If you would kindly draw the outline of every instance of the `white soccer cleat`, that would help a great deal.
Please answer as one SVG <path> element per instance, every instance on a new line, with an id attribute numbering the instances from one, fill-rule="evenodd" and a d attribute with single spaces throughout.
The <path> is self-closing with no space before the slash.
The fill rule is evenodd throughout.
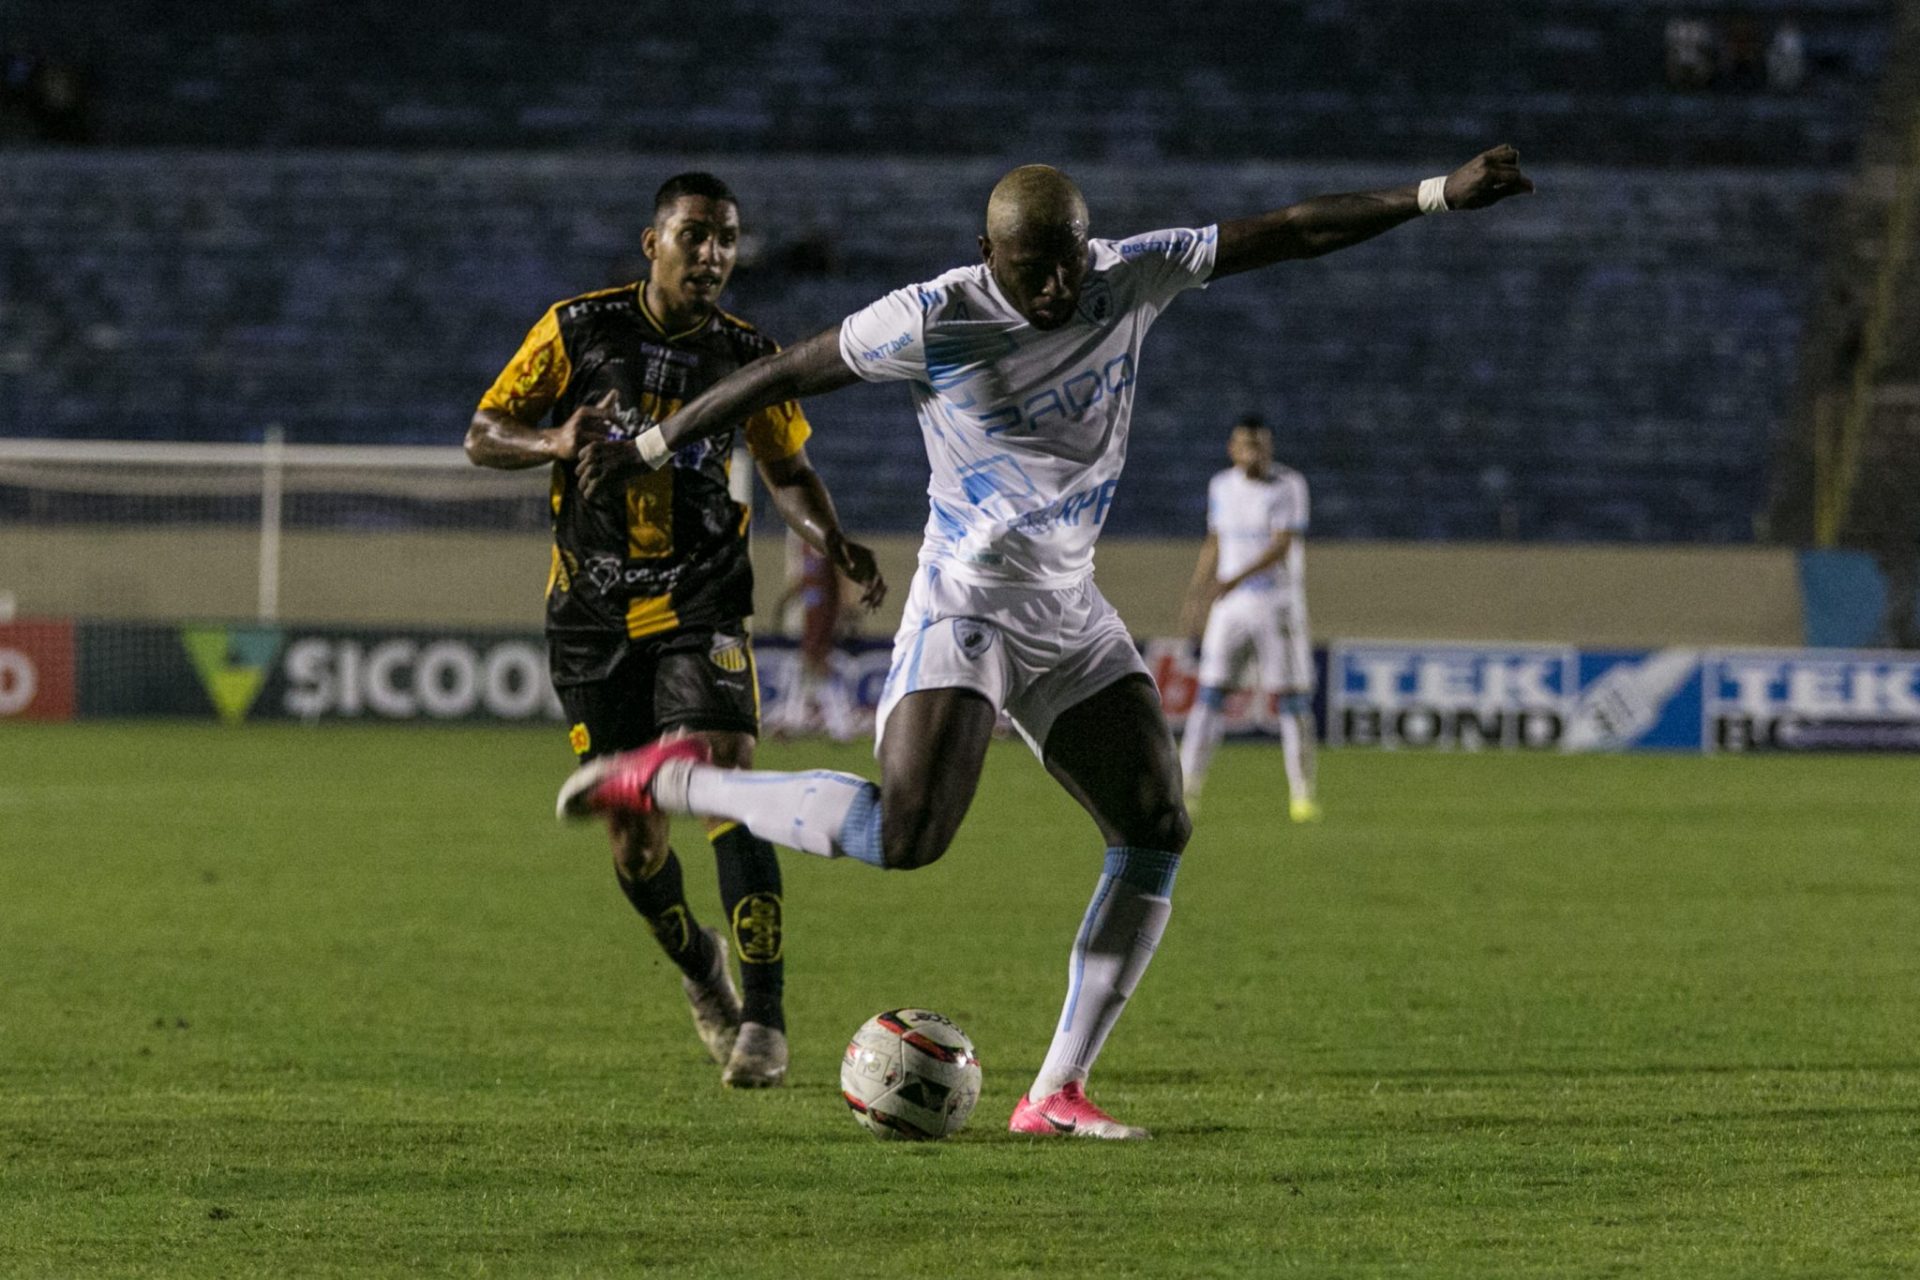
<path id="1" fill-rule="evenodd" d="M 716 928 L 709 926 L 703 930 L 715 947 L 715 964 L 705 981 L 683 976 L 683 986 L 697 1033 L 714 1062 L 724 1065 L 729 1064 L 741 1027 L 741 1001 L 730 972 L 730 952 L 725 936 Z"/>
<path id="2" fill-rule="evenodd" d="M 748 1021 L 741 1024 L 729 1058 L 722 1075 L 723 1084 L 732 1088 L 764 1088 L 781 1086 L 785 1081 L 789 1058 L 787 1040 L 783 1031 L 760 1023 Z"/>

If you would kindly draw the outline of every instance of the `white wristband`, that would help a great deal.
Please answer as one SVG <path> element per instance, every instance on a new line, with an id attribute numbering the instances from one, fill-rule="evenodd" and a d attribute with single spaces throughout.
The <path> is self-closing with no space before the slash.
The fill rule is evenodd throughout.
<path id="1" fill-rule="evenodd" d="M 657 425 L 647 428 L 634 438 L 636 450 L 642 461 L 652 470 L 659 470 L 672 455 L 672 450 L 666 443 L 662 429 Z"/>
<path id="2" fill-rule="evenodd" d="M 1450 211 L 1445 198 L 1445 175 L 1423 179 L 1419 185 L 1417 199 L 1419 210 L 1424 216 Z"/>

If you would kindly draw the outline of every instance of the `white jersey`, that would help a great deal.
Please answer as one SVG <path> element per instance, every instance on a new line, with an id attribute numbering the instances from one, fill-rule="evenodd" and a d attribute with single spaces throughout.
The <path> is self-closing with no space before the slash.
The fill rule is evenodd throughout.
<path id="1" fill-rule="evenodd" d="M 931 511 L 919 559 L 976 585 L 1018 582 L 1057 589 L 1090 575 L 1094 550 L 1124 463 L 1142 340 L 1154 319 L 1184 289 L 1204 286 L 1213 269 L 1218 228 L 1155 231 L 1120 241 L 1090 240 L 1088 270 L 1075 316 L 1056 330 L 1037 330 L 1008 303 L 984 264 L 952 270 L 930 282 L 895 291 L 844 320 L 839 339 L 842 358 L 862 379 L 909 381 L 931 466 Z"/>
<path id="2" fill-rule="evenodd" d="M 1276 534 L 1286 531 L 1296 535 L 1281 562 L 1247 579 L 1229 595 L 1260 595 L 1283 607 L 1304 610 L 1304 537 L 1308 524 L 1308 491 L 1304 476 L 1288 467 L 1275 466 L 1267 479 L 1253 480 L 1234 467 L 1213 476 L 1208 491 L 1208 531 L 1216 536 L 1218 545 L 1216 580 L 1224 581 L 1238 575 L 1269 549 Z"/>

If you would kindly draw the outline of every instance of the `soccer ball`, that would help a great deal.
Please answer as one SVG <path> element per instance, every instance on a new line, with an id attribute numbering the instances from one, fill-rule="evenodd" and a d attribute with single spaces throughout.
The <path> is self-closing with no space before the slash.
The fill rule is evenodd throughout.
<path id="1" fill-rule="evenodd" d="M 962 1130 L 977 1102 L 983 1074 L 973 1044 L 959 1027 L 942 1015 L 925 1009 L 900 1009 L 880 1013 L 863 1024 L 853 1036 L 842 1060 L 841 1081 L 844 1098 L 858 1123 L 882 1140 L 935 1140 Z"/>

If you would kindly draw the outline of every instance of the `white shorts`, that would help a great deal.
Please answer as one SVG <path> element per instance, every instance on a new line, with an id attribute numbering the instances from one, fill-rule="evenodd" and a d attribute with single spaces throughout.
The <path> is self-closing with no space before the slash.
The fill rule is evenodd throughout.
<path id="1" fill-rule="evenodd" d="M 1224 688 L 1232 686 L 1249 647 L 1257 659 L 1261 690 L 1310 692 L 1314 684 L 1314 671 L 1306 610 L 1292 608 L 1284 598 L 1238 591 L 1217 601 L 1211 609 L 1201 644 L 1198 682 L 1204 687 Z"/>
<path id="2" fill-rule="evenodd" d="M 1149 673 L 1123 621 L 1089 578 L 1076 585 L 1052 590 L 1018 584 L 979 586 L 963 582 L 934 565 L 921 564 L 913 580 L 876 717 L 876 751 L 893 708 L 905 695 L 922 690 L 959 687 L 977 691 L 1008 716 L 1036 755 L 1041 755 L 1053 722 L 1063 712 L 1124 677 Z"/>

